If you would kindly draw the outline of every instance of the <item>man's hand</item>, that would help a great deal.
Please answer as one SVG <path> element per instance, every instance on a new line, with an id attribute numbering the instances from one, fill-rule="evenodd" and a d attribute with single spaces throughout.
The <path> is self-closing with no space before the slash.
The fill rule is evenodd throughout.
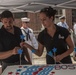
<path id="1" fill-rule="evenodd" d="M 12 51 L 13 56 L 14 55 L 18 54 L 18 49 L 19 51 L 20 47 L 15 47 Z"/>

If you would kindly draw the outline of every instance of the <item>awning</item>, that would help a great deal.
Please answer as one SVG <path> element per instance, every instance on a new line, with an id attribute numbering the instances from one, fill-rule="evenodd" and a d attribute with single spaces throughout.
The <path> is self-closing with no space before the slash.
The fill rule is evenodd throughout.
<path id="1" fill-rule="evenodd" d="M 0 0 L 0 13 L 4 10 L 9 10 L 13 12 L 28 12 L 35 13 L 40 11 L 40 9 L 41 9 L 48 6 L 53 6 L 51 7 L 59 9 L 65 8 L 69 9 L 68 8 L 72 9 L 76 9 L 76 0 Z"/>

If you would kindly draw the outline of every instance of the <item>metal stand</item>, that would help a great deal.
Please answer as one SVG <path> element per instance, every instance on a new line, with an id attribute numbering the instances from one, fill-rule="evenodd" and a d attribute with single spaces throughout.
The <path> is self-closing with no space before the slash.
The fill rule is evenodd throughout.
<path id="1" fill-rule="evenodd" d="M 20 57 L 20 66 L 21 64 L 21 54 L 19 55 Z"/>

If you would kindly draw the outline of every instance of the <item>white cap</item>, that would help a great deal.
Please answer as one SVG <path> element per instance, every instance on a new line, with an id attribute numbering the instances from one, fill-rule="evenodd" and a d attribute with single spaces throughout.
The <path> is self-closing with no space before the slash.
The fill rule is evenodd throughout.
<path id="1" fill-rule="evenodd" d="M 22 20 L 20 21 L 25 22 L 29 22 L 31 20 L 29 18 L 25 17 L 20 19 Z"/>

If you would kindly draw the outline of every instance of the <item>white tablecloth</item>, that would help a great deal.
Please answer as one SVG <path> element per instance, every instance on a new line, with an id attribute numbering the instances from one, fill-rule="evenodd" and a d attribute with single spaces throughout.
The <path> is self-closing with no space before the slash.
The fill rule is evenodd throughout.
<path id="1" fill-rule="evenodd" d="M 76 64 L 59 64 L 61 65 L 58 64 L 56 65 L 20 65 L 8 66 L 1 75 L 72 75 L 76 75 Z M 20 74 L 18 74 L 18 73 L 19 73 Z"/>

